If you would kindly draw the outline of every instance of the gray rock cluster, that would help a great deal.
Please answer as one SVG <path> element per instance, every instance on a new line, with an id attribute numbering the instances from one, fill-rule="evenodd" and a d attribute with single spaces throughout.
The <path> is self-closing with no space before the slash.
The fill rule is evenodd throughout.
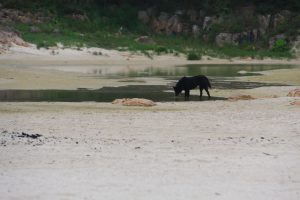
<path id="1" fill-rule="evenodd" d="M 225 44 L 238 45 L 242 43 L 243 42 L 255 42 L 259 40 L 261 36 L 261 32 L 257 29 L 254 29 L 246 31 L 239 33 L 220 33 L 216 35 L 215 41 L 216 45 L 221 47 L 225 45 Z"/>
<path id="2" fill-rule="evenodd" d="M 41 14 L 43 13 L 36 13 L 34 14 L 30 12 L 26 12 L 18 10 L 12 9 L 5 9 L 0 7 L 0 23 L 3 24 L 17 23 L 34 24 L 39 24 L 43 22 L 51 20 L 51 17 L 46 17 Z"/>
<path id="3" fill-rule="evenodd" d="M 214 16 L 207 16 L 203 10 L 198 11 L 194 10 L 178 10 L 173 13 L 160 12 L 160 13 L 155 12 L 153 8 L 145 10 L 138 11 L 138 19 L 145 24 L 149 25 L 156 32 L 171 35 L 176 35 L 187 34 L 196 37 L 203 37 L 204 41 L 208 39 L 208 35 L 204 33 L 211 29 L 212 25 L 225 23 L 227 22 L 225 18 Z M 251 17 L 256 20 L 256 25 L 251 28 L 247 28 L 241 32 L 221 32 L 216 34 L 215 41 L 216 45 L 220 46 L 224 46 L 225 44 L 236 45 L 246 42 L 252 43 L 257 41 L 267 34 L 271 30 L 275 29 L 289 20 L 292 16 L 291 11 L 284 10 L 276 14 L 267 14 L 263 15 L 259 14 L 256 15 L 253 7 L 246 8 L 242 9 L 235 14 L 243 19 Z M 287 39 L 284 35 L 280 34 L 270 38 L 269 46 L 271 49 L 277 39 Z"/>
<path id="4" fill-rule="evenodd" d="M 142 22 L 151 26 L 151 28 L 157 32 L 162 33 L 169 35 L 190 34 L 197 38 L 200 34 L 200 30 L 203 29 L 208 28 L 212 20 L 212 17 L 206 17 L 205 24 L 203 28 L 203 24 L 204 16 L 203 11 L 197 12 L 194 10 L 189 10 L 185 11 L 177 10 L 172 14 L 164 12 L 157 13 L 152 9 L 143 10 L 138 12 L 138 19 Z"/>

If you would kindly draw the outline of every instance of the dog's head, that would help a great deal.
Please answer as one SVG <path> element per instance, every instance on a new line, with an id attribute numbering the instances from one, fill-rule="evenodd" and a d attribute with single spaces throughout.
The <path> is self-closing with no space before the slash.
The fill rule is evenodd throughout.
<path id="1" fill-rule="evenodd" d="M 173 87 L 175 94 L 175 96 L 177 96 L 181 93 L 182 89 L 179 89 L 181 88 L 174 86 L 176 87 Z"/>

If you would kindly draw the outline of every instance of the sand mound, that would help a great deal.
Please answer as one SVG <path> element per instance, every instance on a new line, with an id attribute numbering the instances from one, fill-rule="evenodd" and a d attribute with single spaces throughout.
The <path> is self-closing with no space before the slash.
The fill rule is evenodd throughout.
<path id="1" fill-rule="evenodd" d="M 157 105 L 151 100 L 139 98 L 134 98 L 130 99 L 128 98 L 124 98 L 122 99 L 116 99 L 111 103 L 114 104 L 120 104 L 126 106 L 143 106 L 147 107 L 154 106 Z"/>
<path id="2" fill-rule="evenodd" d="M 292 97 L 300 97 L 300 89 L 293 89 L 295 90 L 291 90 L 288 94 L 287 96 Z"/>
<path id="3" fill-rule="evenodd" d="M 230 101 L 234 101 L 243 100 L 250 100 L 257 99 L 255 98 L 250 95 L 236 94 L 238 95 L 231 96 L 227 99 Z"/>

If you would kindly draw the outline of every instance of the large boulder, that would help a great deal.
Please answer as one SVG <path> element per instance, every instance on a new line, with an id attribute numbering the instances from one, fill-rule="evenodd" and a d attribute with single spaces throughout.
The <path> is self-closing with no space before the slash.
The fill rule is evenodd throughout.
<path id="1" fill-rule="evenodd" d="M 242 33 L 236 33 L 232 34 L 232 43 L 235 45 L 241 44 L 243 40 L 243 36 Z"/>
<path id="2" fill-rule="evenodd" d="M 292 15 L 290 11 L 286 10 L 285 10 L 281 11 L 281 12 L 274 15 L 272 19 L 272 27 L 275 28 L 276 28 L 281 24 L 285 23 L 291 16 Z"/>
<path id="3" fill-rule="evenodd" d="M 215 41 L 216 45 L 220 47 L 224 46 L 226 44 L 233 44 L 233 34 L 231 33 L 220 33 L 216 36 Z"/>
<path id="4" fill-rule="evenodd" d="M 122 99 L 116 99 L 111 103 L 114 104 L 119 104 L 125 106 L 140 106 L 149 107 L 157 105 L 151 100 L 140 98 L 131 98 L 133 99 L 128 98 L 124 98 Z"/>
<path id="5" fill-rule="evenodd" d="M 147 11 L 138 11 L 138 20 L 139 20 L 145 24 L 146 24 L 150 21 L 150 17 L 148 16 Z"/>
<path id="6" fill-rule="evenodd" d="M 270 26 L 271 16 L 270 14 L 266 15 L 258 15 L 259 31 L 260 31 L 262 35 L 264 35 Z"/>
<path id="7" fill-rule="evenodd" d="M 180 21 L 178 15 L 174 15 L 172 16 L 168 19 L 166 29 L 166 33 L 169 35 L 173 33 L 175 33 L 175 34 L 180 32 L 181 30 L 181 29 L 177 27 L 180 27 Z"/>
<path id="8" fill-rule="evenodd" d="M 157 17 L 159 18 L 154 18 L 152 21 L 152 28 L 157 32 L 164 32 L 166 30 L 168 23 L 169 15 L 167 13 L 163 12 L 161 12 L 159 16 Z"/>

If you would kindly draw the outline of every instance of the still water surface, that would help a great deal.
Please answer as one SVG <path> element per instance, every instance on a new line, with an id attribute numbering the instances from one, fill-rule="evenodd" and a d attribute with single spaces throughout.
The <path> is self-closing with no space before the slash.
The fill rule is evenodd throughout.
<path id="1" fill-rule="evenodd" d="M 106 87 L 95 90 L 90 90 L 82 88 L 77 90 L 0 90 L 0 101 L 33 101 L 31 102 L 48 101 L 78 102 L 85 101 L 110 102 L 117 98 L 144 98 L 151 99 L 155 101 L 165 102 L 170 101 L 181 101 L 185 99 L 183 97 L 175 98 L 170 86 L 176 82 L 181 76 L 192 76 L 202 74 L 207 76 L 210 78 L 213 88 L 222 89 L 248 89 L 265 86 L 277 86 L 283 84 L 274 84 L 247 82 L 233 81 L 235 77 L 257 75 L 262 71 L 291 68 L 294 66 L 284 65 L 183 65 L 185 66 L 162 67 L 141 67 L 119 66 L 102 67 L 97 66 L 77 67 L 59 66 L 50 68 L 53 69 L 71 72 L 80 72 L 83 76 L 87 76 L 104 79 L 116 79 L 116 81 L 121 81 L 125 78 L 133 78 L 138 77 L 142 80 L 144 78 L 155 77 L 170 81 L 169 85 L 145 85 L 141 83 L 141 85 L 130 85 L 130 81 L 127 82 L 128 86 L 114 87 Z M 190 100 L 199 100 L 199 96 L 192 96 Z M 221 100 L 226 98 L 213 97 L 212 100 Z M 205 96 L 202 100 L 208 100 Z"/>

